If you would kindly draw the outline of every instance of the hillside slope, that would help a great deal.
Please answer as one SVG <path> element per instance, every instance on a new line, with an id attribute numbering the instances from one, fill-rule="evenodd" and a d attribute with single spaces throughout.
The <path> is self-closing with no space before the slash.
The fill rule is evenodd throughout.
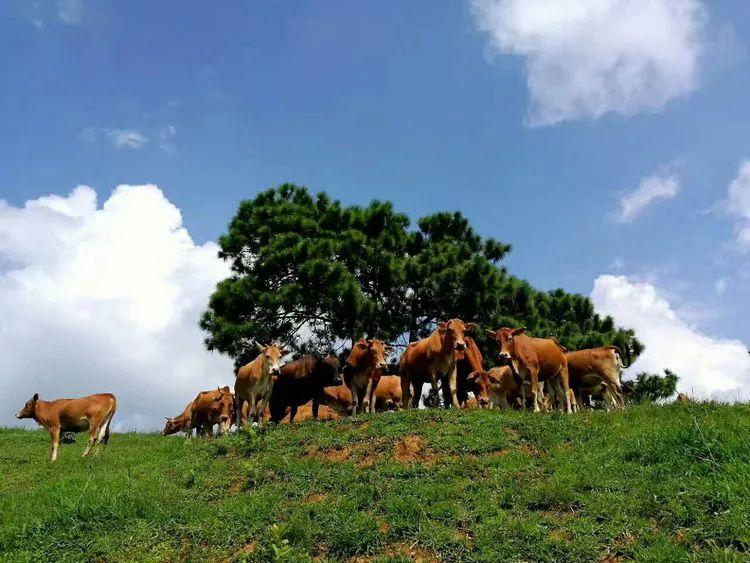
<path id="1" fill-rule="evenodd" d="M 323 560 L 389 561 L 616 560 L 631 558 L 662 560 L 746 560 L 750 555 L 750 406 L 675 405 L 635 407 L 621 413 L 592 412 L 573 416 L 491 411 L 422 411 L 359 417 L 324 423 L 312 422 L 185 444 L 183 440 L 148 434 L 113 435 L 109 449 L 97 458 L 79 459 L 85 440 L 62 447 L 57 465 L 44 462 L 49 441 L 45 433 L 0 429 L 0 558 L 12 560 L 94 559 L 99 560 L 305 560 L 308 555 Z"/>

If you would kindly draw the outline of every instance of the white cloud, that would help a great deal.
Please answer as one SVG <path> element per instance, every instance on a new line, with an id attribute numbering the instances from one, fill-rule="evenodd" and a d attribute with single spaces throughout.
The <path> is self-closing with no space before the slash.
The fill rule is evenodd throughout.
<path id="1" fill-rule="evenodd" d="M 83 4 L 83 0 L 55 0 L 55 6 L 56 6 L 59 19 L 64 23 L 71 24 L 77 24 L 82 20 L 84 8 Z"/>
<path id="2" fill-rule="evenodd" d="M 705 50 L 704 31 L 708 13 L 701 0 L 480 0 L 472 0 L 473 13 L 478 28 L 489 35 L 492 48 L 499 53 L 525 57 L 526 82 L 531 96 L 526 122 L 532 126 L 543 126 L 584 117 L 597 118 L 610 111 L 626 116 L 646 111 L 659 111 L 671 100 L 688 94 L 698 87 L 701 56 Z"/>
<path id="3" fill-rule="evenodd" d="M 750 251 L 750 160 L 744 160 L 740 165 L 737 176 L 730 184 L 728 192 L 727 209 L 730 215 L 734 217 L 737 221 L 735 231 L 735 240 L 742 249 L 746 251 Z"/>
<path id="4" fill-rule="evenodd" d="M 52 195 L 28 202 L 20 209 L 0 200 L 0 356 L 4 363 L 0 375 L 0 426 L 16 423 L 13 414 L 36 391 L 44 398 L 80 396 L 96 392 L 114 392 L 119 403 L 116 428 L 156 428 L 166 416 L 176 415 L 199 390 L 233 382 L 232 361 L 205 351 L 197 322 L 217 281 L 228 275 L 228 266 L 217 258 L 217 246 L 211 242 L 197 246 L 183 226 L 181 213 L 155 185 L 118 186 L 99 209 L 95 191 L 82 185 L 66 196 Z"/>
<path id="5" fill-rule="evenodd" d="M 81 132 L 79 136 L 83 140 L 87 142 L 95 142 L 101 139 L 107 140 L 114 148 L 121 149 L 125 148 L 137 150 L 142 148 L 148 142 L 148 138 L 139 131 L 130 129 L 122 129 L 102 127 L 89 127 Z"/>
<path id="6" fill-rule="evenodd" d="M 634 328 L 638 337 L 646 346 L 646 350 L 626 373 L 632 378 L 638 373 L 644 371 L 660 374 L 666 367 L 680 375 L 679 389 L 699 397 L 712 397 L 726 399 L 750 399 L 750 357 L 746 346 L 741 341 L 715 338 L 701 332 L 681 319 L 659 289 L 652 284 L 634 281 L 624 276 L 601 275 L 595 280 L 591 298 L 598 313 L 612 315 L 621 326 Z"/>
<path id="7" fill-rule="evenodd" d="M 636 189 L 624 195 L 620 201 L 620 209 L 616 216 L 617 221 L 624 223 L 632 222 L 649 206 L 659 201 L 671 199 L 677 195 L 680 189 L 679 179 L 666 168 L 659 172 L 643 178 Z"/>

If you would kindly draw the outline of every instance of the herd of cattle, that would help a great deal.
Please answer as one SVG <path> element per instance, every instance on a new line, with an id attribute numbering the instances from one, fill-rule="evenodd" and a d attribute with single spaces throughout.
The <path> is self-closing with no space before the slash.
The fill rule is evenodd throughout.
<path id="1" fill-rule="evenodd" d="M 162 434 L 211 435 L 216 424 L 220 434 L 227 433 L 234 422 L 239 428 L 251 421 L 290 422 L 309 418 L 332 419 L 351 414 L 418 407 L 425 383 L 431 386 L 424 404 L 435 404 L 442 390 L 444 406 L 458 408 L 530 408 L 536 411 L 559 409 L 571 413 L 588 404 L 593 397 L 603 400 L 608 407 L 616 409 L 625 406 L 621 383 L 622 353 L 616 345 L 569 352 L 554 338 L 532 338 L 522 329 L 501 328 L 487 333 L 498 345 L 498 366 L 485 371 L 481 353 L 475 341 L 477 325 L 456 319 L 440 323 L 429 337 L 409 344 L 400 359 L 398 375 L 384 375 L 390 347 L 378 339 L 361 339 L 354 344 L 342 367 L 335 356 L 309 355 L 282 365 L 281 359 L 289 353 L 277 345 L 258 345 L 258 356 L 237 371 L 233 391 L 228 386 L 202 392 L 176 417 L 168 418 Z M 89 440 L 84 456 L 98 445 L 107 444 L 110 424 L 116 408 L 115 395 L 99 394 L 77 399 L 41 400 L 36 393 L 16 416 L 20 418 L 33 418 L 51 434 L 50 459 L 56 460 L 60 433 L 89 431 Z"/>

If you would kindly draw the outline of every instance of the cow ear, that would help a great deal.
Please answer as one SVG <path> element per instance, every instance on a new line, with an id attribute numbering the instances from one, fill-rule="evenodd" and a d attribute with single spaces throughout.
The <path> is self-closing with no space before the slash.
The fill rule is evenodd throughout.
<path id="1" fill-rule="evenodd" d="M 438 331 L 443 332 L 445 332 L 447 329 L 448 324 L 445 322 L 439 322 L 438 325 Z"/>
<path id="2" fill-rule="evenodd" d="M 497 338 L 497 333 L 498 332 L 487 329 L 486 332 L 493 340 L 496 340 Z"/>
<path id="3" fill-rule="evenodd" d="M 37 393 L 36 392 L 32 398 L 32 401 L 36 402 L 39 398 L 39 394 Z"/>
<path id="4" fill-rule="evenodd" d="M 520 327 L 522 328 L 515 329 L 511 332 L 512 336 L 517 336 L 525 333 L 526 329 L 525 327 Z"/>
<path id="5" fill-rule="evenodd" d="M 467 376 L 467 380 L 472 381 L 472 382 L 476 381 L 479 376 L 480 371 L 474 371 Z"/>
<path id="6" fill-rule="evenodd" d="M 384 352 L 387 353 L 388 353 L 392 351 L 392 347 L 388 345 L 384 345 Z"/>
<path id="7" fill-rule="evenodd" d="M 472 322 L 468 323 L 465 323 L 465 331 L 471 333 L 475 333 L 478 329 L 479 328 L 477 324 Z"/>
<path id="8" fill-rule="evenodd" d="M 255 342 L 255 345 L 258 351 L 262 353 L 265 349 L 265 346 L 263 345 L 259 342 Z"/>
<path id="9" fill-rule="evenodd" d="M 285 348 L 280 350 L 281 357 L 288 355 L 291 352 Z"/>
<path id="10" fill-rule="evenodd" d="M 363 338 L 362 338 L 357 341 L 356 346 L 360 349 L 365 350 L 367 349 L 369 345 L 367 340 Z"/>

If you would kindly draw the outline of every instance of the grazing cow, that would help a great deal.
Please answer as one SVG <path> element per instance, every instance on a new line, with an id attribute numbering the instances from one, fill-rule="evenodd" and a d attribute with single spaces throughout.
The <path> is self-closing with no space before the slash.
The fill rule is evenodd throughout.
<path id="1" fill-rule="evenodd" d="M 409 344 L 400 361 L 400 368 L 402 391 L 402 400 L 405 407 L 418 407 L 419 399 L 422 392 L 422 387 L 425 382 L 430 382 L 432 388 L 431 393 L 437 396 L 438 391 L 438 383 L 447 380 L 447 386 L 453 407 L 458 409 L 456 361 L 455 353 L 463 351 L 466 347 L 465 334 L 476 329 L 476 325 L 472 323 L 465 323 L 459 319 L 453 319 L 447 322 L 440 322 L 437 328 L 429 337 Z"/>
<path id="2" fill-rule="evenodd" d="M 569 387 L 567 361 L 563 348 L 553 339 L 532 338 L 525 334 L 525 328 L 513 329 L 504 327 L 494 331 L 487 331 L 497 342 L 499 347 L 499 360 L 512 368 L 514 375 L 519 377 L 521 381 L 528 379 L 530 383 L 530 389 L 534 412 L 540 411 L 541 395 L 538 390 L 538 382 L 550 381 L 556 392 L 560 408 L 564 405 L 566 413 L 571 413 L 570 398 L 568 392 Z"/>
<path id="3" fill-rule="evenodd" d="M 387 367 L 386 358 L 391 349 L 380 340 L 376 339 L 367 340 L 362 338 L 354 344 L 343 369 L 344 381 L 351 391 L 353 403 L 353 415 L 362 410 L 366 412 L 374 412 L 375 408 L 373 397 L 374 392 L 383 369 Z"/>
<path id="4" fill-rule="evenodd" d="M 180 432 L 184 432 L 188 438 L 192 433 L 191 420 L 191 416 L 193 401 L 192 401 L 186 405 L 186 406 L 182 413 L 172 418 L 165 417 L 166 421 L 165 426 L 161 434 L 165 436 L 171 435 Z"/>
<path id="5" fill-rule="evenodd" d="M 478 371 L 483 371 L 483 359 L 480 351 L 473 338 L 466 336 L 465 339 L 466 348 L 462 351 L 456 351 L 457 373 L 457 392 L 459 404 L 464 407 L 469 397 L 467 393 L 472 392 L 478 398 L 477 393 L 482 393 L 481 389 L 477 385 L 477 381 L 470 378 L 471 374 Z M 446 391 L 444 387 L 443 391 L 444 401 L 446 400 Z"/>
<path id="6" fill-rule="evenodd" d="M 352 393 L 345 383 L 334 387 L 324 387 L 321 399 L 321 404 L 326 405 L 335 411 L 341 416 L 346 416 L 351 414 L 353 409 L 353 404 Z"/>
<path id="7" fill-rule="evenodd" d="M 80 432 L 89 431 L 89 441 L 83 453 L 83 457 L 88 455 L 96 444 L 107 445 L 111 421 L 116 411 L 116 399 L 114 395 L 107 393 L 97 394 L 75 399 L 61 399 L 50 401 L 40 400 L 37 392 L 15 416 L 19 419 L 32 418 L 39 424 L 49 431 L 51 437 L 50 454 L 50 461 L 57 461 L 60 432 Z"/>
<path id="8" fill-rule="evenodd" d="M 238 428 L 241 428 L 243 404 L 246 400 L 249 404 L 249 413 L 255 423 L 259 423 L 266 407 L 269 403 L 273 387 L 273 378 L 280 374 L 280 359 L 289 352 L 275 345 L 265 346 L 255 343 L 260 353 L 255 359 L 238 370 L 235 383 L 235 412 L 237 419 L 236 423 Z"/>
<path id="9" fill-rule="evenodd" d="M 290 421 L 294 420 L 298 408 L 312 399 L 312 409 L 313 417 L 317 419 L 324 388 L 341 385 L 342 381 L 339 373 L 339 360 L 332 356 L 321 357 L 317 355 L 310 355 L 288 363 L 282 367 L 279 375 L 273 385 L 270 404 L 270 414 L 272 422 L 280 422 L 285 415 L 288 406 L 290 410 Z"/>
<path id="10" fill-rule="evenodd" d="M 583 404 L 583 394 L 591 394 L 601 391 L 606 401 L 614 408 L 624 408 L 624 399 L 621 382 L 621 370 L 627 367 L 621 360 L 622 355 L 620 349 L 615 346 L 606 346 L 566 353 L 570 386 L 578 396 L 578 403 Z M 599 385 L 603 383 L 603 388 Z"/>
<path id="11" fill-rule="evenodd" d="M 694 402 L 690 397 L 690 396 L 685 393 L 681 392 L 679 392 L 675 400 L 676 403 L 682 403 L 686 404 Z"/>
<path id="12" fill-rule="evenodd" d="M 401 377 L 394 375 L 381 376 L 379 381 L 375 389 L 375 404 L 376 410 L 384 411 L 387 410 L 400 410 L 402 407 L 402 400 Z"/>

